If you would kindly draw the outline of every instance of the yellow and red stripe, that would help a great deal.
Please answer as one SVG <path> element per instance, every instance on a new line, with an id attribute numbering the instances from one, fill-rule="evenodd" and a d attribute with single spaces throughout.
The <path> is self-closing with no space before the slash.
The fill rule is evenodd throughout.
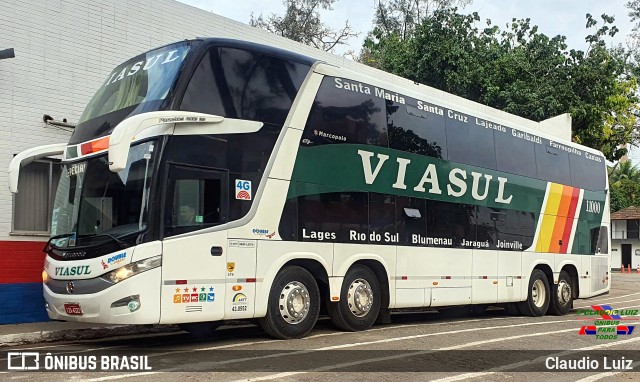
<path id="1" fill-rule="evenodd" d="M 554 183 L 551 183 L 549 189 L 546 205 L 541 218 L 540 230 L 536 247 L 536 252 L 567 253 L 570 240 L 573 228 L 574 219 L 576 215 L 581 189 Z"/>

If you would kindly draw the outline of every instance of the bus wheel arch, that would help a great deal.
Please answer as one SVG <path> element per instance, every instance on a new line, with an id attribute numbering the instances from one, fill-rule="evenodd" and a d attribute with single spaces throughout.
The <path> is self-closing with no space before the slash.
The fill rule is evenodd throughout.
<path id="1" fill-rule="evenodd" d="M 340 292 L 340 300 L 336 302 L 328 302 L 328 312 L 334 325 L 343 330 L 350 331 L 361 331 L 370 328 L 377 320 L 382 307 L 388 307 L 390 298 L 387 273 L 383 265 L 375 260 L 359 260 L 353 264 L 346 273 Z"/>
<path id="2" fill-rule="evenodd" d="M 579 282 L 579 275 L 577 269 L 574 264 L 567 264 L 563 266 L 561 271 L 564 271 L 568 274 L 571 281 L 572 297 L 574 300 L 579 298 L 580 293 Z"/>
<path id="3" fill-rule="evenodd" d="M 389 279 L 387 271 L 383 264 L 376 260 L 368 259 L 358 260 L 354 265 L 359 264 L 366 266 L 371 269 L 374 273 L 378 281 L 380 286 L 381 298 L 381 308 L 384 309 L 389 307 L 390 301 L 390 292 Z"/>
<path id="4" fill-rule="evenodd" d="M 533 269 L 530 275 L 527 290 L 527 297 L 525 301 L 518 303 L 518 309 L 521 314 L 529 316 L 542 316 L 546 314 L 549 308 L 552 290 L 551 286 L 553 282 L 553 273 L 551 267 L 546 264 L 538 264 Z"/>

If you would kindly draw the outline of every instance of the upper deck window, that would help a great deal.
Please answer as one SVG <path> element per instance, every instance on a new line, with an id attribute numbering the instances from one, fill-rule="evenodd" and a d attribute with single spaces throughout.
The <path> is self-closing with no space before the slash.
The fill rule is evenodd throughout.
<path id="1" fill-rule="evenodd" d="M 560 146 L 550 141 L 544 140 L 542 145 L 536 145 L 535 151 L 536 151 L 537 174 L 539 179 L 561 184 L 570 185 L 571 184 L 571 175 L 569 169 L 569 153 L 566 151 L 568 146 Z M 571 155 L 577 155 L 572 153 Z"/>
<path id="2" fill-rule="evenodd" d="M 438 113 L 438 108 L 420 101 L 410 99 L 409 105 L 403 105 L 396 102 L 388 103 L 387 108 L 388 122 L 390 139 L 389 147 L 394 149 L 443 159 L 447 158 L 446 138 L 444 117 Z"/>
<path id="3" fill-rule="evenodd" d="M 303 143 L 311 145 L 345 143 L 354 144 L 368 144 L 386 147 L 388 142 L 385 99 L 380 96 L 384 90 L 371 85 L 347 79 L 334 77 L 325 77 L 315 99 L 308 118 L 303 135 Z"/>
<path id="4" fill-rule="evenodd" d="M 103 84 L 93 97 L 85 109 L 78 123 L 82 123 L 86 121 L 106 114 L 152 101 L 162 101 L 167 97 L 171 88 L 175 82 L 181 66 L 190 48 L 190 43 L 183 42 L 166 46 L 140 55 L 120 65 L 111 72 Z"/>
<path id="5" fill-rule="evenodd" d="M 199 64 L 190 81 L 181 104 L 180 110 L 201 112 L 233 118 L 261 121 L 266 123 L 283 124 L 300 87 L 310 68 L 306 65 L 250 51 L 216 46 L 208 51 Z"/>

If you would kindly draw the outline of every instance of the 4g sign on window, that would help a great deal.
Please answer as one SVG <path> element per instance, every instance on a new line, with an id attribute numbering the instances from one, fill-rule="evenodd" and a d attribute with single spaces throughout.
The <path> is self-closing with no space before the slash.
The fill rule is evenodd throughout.
<path id="1" fill-rule="evenodd" d="M 251 200 L 252 198 L 251 181 L 245 180 L 235 180 L 235 191 L 236 199 L 243 200 Z"/>

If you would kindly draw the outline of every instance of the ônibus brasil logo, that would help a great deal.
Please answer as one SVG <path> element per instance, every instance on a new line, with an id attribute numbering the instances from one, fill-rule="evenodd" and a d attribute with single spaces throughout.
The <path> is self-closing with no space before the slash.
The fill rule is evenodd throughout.
<path id="1" fill-rule="evenodd" d="M 620 322 L 625 320 L 637 319 L 639 309 L 614 309 L 608 305 L 592 305 L 590 309 L 577 309 L 577 315 L 583 317 L 592 317 L 596 320 L 593 325 L 584 325 L 580 327 L 579 335 L 595 336 L 598 340 L 613 340 L 623 335 L 631 335 L 634 331 L 635 325 L 621 325 Z"/>

